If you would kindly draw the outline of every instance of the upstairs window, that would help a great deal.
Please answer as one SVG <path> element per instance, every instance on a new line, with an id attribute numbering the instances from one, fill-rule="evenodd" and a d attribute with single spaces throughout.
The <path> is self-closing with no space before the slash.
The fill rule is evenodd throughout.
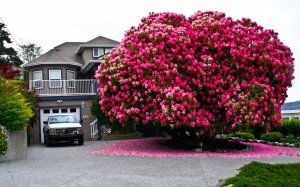
<path id="1" fill-rule="evenodd" d="M 75 88 L 75 71 L 69 70 L 67 70 L 67 84 L 68 88 Z"/>
<path id="2" fill-rule="evenodd" d="M 60 88 L 62 87 L 61 74 L 61 70 L 49 70 L 49 87 L 52 88 Z"/>
<path id="3" fill-rule="evenodd" d="M 92 53 L 93 57 L 93 58 L 97 58 L 103 55 L 104 55 L 104 49 L 102 48 L 93 48 L 93 55 Z"/>
<path id="4" fill-rule="evenodd" d="M 40 71 L 33 71 L 33 87 L 36 89 L 42 89 L 43 87 L 43 75 L 42 70 L 38 70 Z"/>
<path id="5" fill-rule="evenodd" d="M 110 53 L 113 48 L 105 48 L 105 54 Z"/>

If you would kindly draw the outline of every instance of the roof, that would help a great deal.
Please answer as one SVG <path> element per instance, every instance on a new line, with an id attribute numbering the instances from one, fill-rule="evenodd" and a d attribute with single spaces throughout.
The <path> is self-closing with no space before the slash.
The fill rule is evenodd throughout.
<path id="1" fill-rule="evenodd" d="M 118 45 L 120 42 L 101 36 L 99 36 L 85 43 L 88 44 L 105 44 L 114 45 Z"/>
<path id="2" fill-rule="evenodd" d="M 282 111 L 285 110 L 300 110 L 300 101 L 294 101 L 296 102 L 292 102 L 284 103 L 284 105 L 282 107 Z"/>
<path id="3" fill-rule="evenodd" d="M 113 48 L 117 46 L 120 42 L 118 42 L 114 40 L 112 40 L 102 36 L 98 36 L 100 37 L 97 37 L 83 44 L 79 45 L 76 51 L 76 54 L 81 54 L 85 48 L 100 47 L 104 47 Z"/>
<path id="4" fill-rule="evenodd" d="M 28 63 L 23 66 L 24 68 L 34 66 L 48 64 L 67 64 L 80 67 L 84 65 L 84 63 L 81 55 L 83 51 L 85 48 L 98 47 L 106 47 L 111 48 L 115 47 L 120 43 L 102 36 L 99 36 L 95 38 L 86 42 L 66 42 L 55 47 L 49 51 L 42 55 L 36 59 Z"/>
<path id="5" fill-rule="evenodd" d="M 46 64 L 68 64 L 80 66 L 83 65 L 83 61 L 80 55 L 75 55 L 75 52 L 77 48 L 80 44 L 84 44 L 81 42 L 66 42 L 62 44 L 55 47 L 46 53 L 42 55 L 36 59 L 24 65 L 24 67 L 35 66 L 35 65 Z"/>

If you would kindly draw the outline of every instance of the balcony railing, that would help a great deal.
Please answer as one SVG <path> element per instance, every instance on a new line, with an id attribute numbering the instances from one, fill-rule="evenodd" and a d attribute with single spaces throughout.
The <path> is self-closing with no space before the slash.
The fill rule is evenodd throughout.
<path id="1" fill-rule="evenodd" d="M 31 80 L 29 85 L 31 90 L 35 90 L 38 95 L 43 96 L 65 95 L 92 95 L 96 94 L 96 80 L 94 79 L 82 79 L 78 80 Z"/>

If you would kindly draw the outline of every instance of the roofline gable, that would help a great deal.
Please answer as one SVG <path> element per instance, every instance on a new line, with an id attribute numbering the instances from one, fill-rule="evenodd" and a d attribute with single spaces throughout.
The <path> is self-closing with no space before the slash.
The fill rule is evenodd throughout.
<path id="1" fill-rule="evenodd" d="M 118 45 L 110 44 L 81 44 L 77 49 L 75 54 L 80 55 L 81 55 L 84 50 L 84 49 L 89 48 L 102 48 L 100 47 L 105 48 L 113 48 L 117 46 Z"/>

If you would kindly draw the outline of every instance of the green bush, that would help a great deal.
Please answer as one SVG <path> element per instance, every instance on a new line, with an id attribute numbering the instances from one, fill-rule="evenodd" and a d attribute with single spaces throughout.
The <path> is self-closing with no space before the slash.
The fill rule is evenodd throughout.
<path id="1" fill-rule="evenodd" d="M 288 134 L 291 134 L 295 136 L 296 137 L 300 135 L 300 121 L 295 119 L 290 120 L 287 124 L 287 128 Z"/>
<path id="2" fill-rule="evenodd" d="M 254 135 L 250 133 L 244 132 L 237 132 L 236 131 L 235 136 L 240 138 L 243 139 L 249 140 L 250 139 L 255 139 Z"/>
<path id="3" fill-rule="evenodd" d="M 290 143 L 295 143 L 295 136 L 291 134 L 289 136 L 288 134 L 285 138 L 285 142 Z"/>
<path id="4" fill-rule="evenodd" d="M 300 143 L 300 136 L 299 136 L 294 140 L 298 143 Z"/>
<path id="5" fill-rule="evenodd" d="M 5 127 L 0 125 L 0 155 L 4 155 L 7 152 L 8 148 L 8 140 L 9 136 L 8 132 Z"/>
<path id="6" fill-rule="evenodd" d="M 263 139 L 265 141 L 276 142 L 280 142 L 280 140 L 284 138 L 283 134 L 279 132 L 269 132 L 269 133 L 261 135 L 261 139 Z"/>
<path id="7" fill-rule="evenodd" d="M 4 126 L 5 126 L 7 130 L 22 130 L 26 129 L 28 122 L 33 115 L 34 115 L 31 109 L 30 103 L 28 103 L 26 99 L 22 94 L 20 86 L 20 82 L 17 80 L 7 80 L 0 77 L 0 96 L 1 94 L 0 101 L 0 123 Z"/>
<path id="8" fill-rule="evenodd" d="M 300 136 L 300 121 L 296 119 L 291 119 L 293 120 L 282 120 L 283 124 L 283 126 L 277 126 L 272 128 L 271 131 L 272 132 L 279 132 L 283 134 L 285 136 L 289 135 L 290 134 L 294 135 L 295 137 Z"/>

